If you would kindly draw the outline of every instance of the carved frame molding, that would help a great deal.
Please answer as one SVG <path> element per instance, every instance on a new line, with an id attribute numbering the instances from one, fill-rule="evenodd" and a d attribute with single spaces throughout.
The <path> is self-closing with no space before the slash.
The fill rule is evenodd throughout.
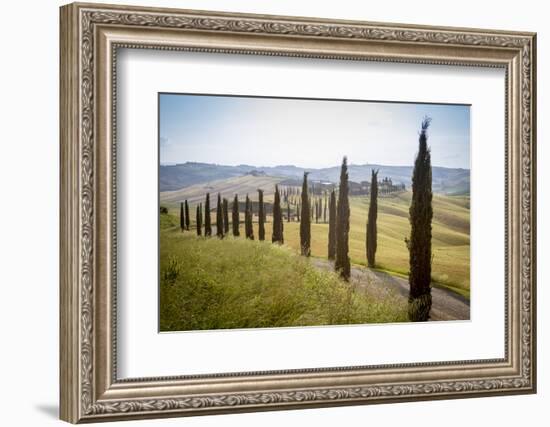
<path id="1" fill-rule="evenodd" d="M 61 7 L 61 298 L 61 419 L 74 422 L 321 406 L 478 396 L 505 393 L 532 393 L 536 390 L 535 289 L 536 206 L 535 163 L 535 34 L 313 19 L 84 4 L 73 4 Z M 116 380 L 116 288 L 109 280 L 116 276 L 116 260 L 112 255 L 117 242 L 112 223 L 116 220 L 114 174 L 117 156 L 113 149 L 116 127 L 116 49 L 121 47 L 308 57 L 335 59 L 504 67 L 507 73 L 507 165 L 506 190 L 507 292 L 505 358 L 501 360 L 450 362 L 373 367 L 352 367 L 173 378 Z"/>

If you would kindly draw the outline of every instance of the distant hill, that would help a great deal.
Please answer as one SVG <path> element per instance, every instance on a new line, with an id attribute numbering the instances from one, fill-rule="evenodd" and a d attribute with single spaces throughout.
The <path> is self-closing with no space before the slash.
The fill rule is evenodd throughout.
<path id="1" fill-rule="evenodd" d="M 240 176 L 236 176 L 225 179 L 220 179 L 192 185 L 178 190 L 161 192 L 160 197 L 160 203 L 169 206 L 173 206 L 179 203 L 183 200 L 187 199 L 189 203 L 193 205 L 199 202 L 204 202 L 205 193 L 211 193 L 211 208 L 216 207 L 217 193 L 219 192 L 223 198 L 228 198 L 231 202 L 235 194 L 239 195 L 240 201 L 244 201 L 247 192 L 255 200 L 257 200 L 257 189 L 265 189 L 264 193 L 267 199 L 273 194 L 275 185 L 283 180 L 283 177 L 258 176 L 247 174 Z"/>
<path id="2" fill-rule="evenodd" d="M 301 179 L 305 170 L 310 173 L 309 179 L 313 181 L 328 181 L 337 183 L 339 179 L 340 166 L 316 169 L 303 168 L 292 165 L 284 165 L 272 167 L 245 165 L 232 166 L 203 163 L 189 162 L 181 164 L 160 166 L 160 192 L 177 190 L 197 184 L 204 184 L 211 181 L 240 177 L 246 175 L 258 176 L 281 177 L 281 181 L 285 179 Z M 470 169 L 433 167 L 433 191 L 450 195 L 470 195 Z M 350 164 L 349 169 L 350 180 L 358 182 L 363 181 L 370 181 L 371 169 L 380 169 L 379 178 L 390 177 L 395 184 L 402 183 L 409 188 L 411 184 L 412 166 L 389 166 L 372 164 L 358 165 Z"/>

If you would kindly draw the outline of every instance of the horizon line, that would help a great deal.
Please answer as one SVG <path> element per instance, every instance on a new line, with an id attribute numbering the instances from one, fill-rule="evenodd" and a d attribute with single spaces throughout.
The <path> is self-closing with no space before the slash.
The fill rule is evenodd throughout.
<path id="1" fill-rule="evenodd" d="M 263 165 L 254 165 L 245 163 L 233 164 L 228 164 L 214 163 L 195 161 L 187 161 L 183 162 L 159 162 L 159 166 L 176 166 L 188 164 L 199 164 L 217 166 L 236 167 L 243 166 L 247 166 L 255 168 L 269 168 L 292 167 L 309 170 L 308 169 L 316 170 L 321 169 L 327 169 L 342 166 L 340 165 L 318 167 L 310 167 L 298 166 L 294 164 L 279 164 L 271 166 Z M 408 165 L 404 165 L 402 164 L 396 165 L 377 163 L 366 163 L 360 164 L 352 163 L 348 163 L 348 167 L 353 166 L 372 166 L 395 167 L 414 167 L 414 164 Z M 453 167 L 432 165 L 432 168 L 436 167 L 446 169 L 452 169 L 471 170 L 471 168 L 459 167 Z"/>

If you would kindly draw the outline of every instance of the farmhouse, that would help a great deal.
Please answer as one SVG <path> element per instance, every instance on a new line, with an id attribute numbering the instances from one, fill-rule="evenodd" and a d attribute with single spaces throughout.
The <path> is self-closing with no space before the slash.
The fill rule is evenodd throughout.
<path id="1" fill-rule="evenodd" d="M 378 182 L 378 189 L 379 195 L 386 195 L 407 190 L 406 187 L 403 183 L 394 184 L 391 178 L 385 177 Z M 329 181 L 310 181 L 309 192 L 310 195 L 321 196 L 329 193 L 333 190 L 337 189 L 337 184 Z M 360 181 L 362 182 L 349 181 L 349 196 L 365 195 L 369 195 L 371 185 L 369 181 Z M 294 187 L 300 187 L 300 180 L 289 179 L 280 183 Z"/>
<path id="2" fill-rule="evenodd" d="M 393 183 L 391 178 L 385 177 L 378 182 L 378 189 L 379 195 L 384 195 L 391 194 L 396 192 L 405 191 L 406 187 L 403 183 L 395 184 Z M 360 183 L 349 181 L 349 187 L 350 195 L 366 195 L 370 194 L 370 190 L 371 184 L 369 181 L 361 181 Z"/>

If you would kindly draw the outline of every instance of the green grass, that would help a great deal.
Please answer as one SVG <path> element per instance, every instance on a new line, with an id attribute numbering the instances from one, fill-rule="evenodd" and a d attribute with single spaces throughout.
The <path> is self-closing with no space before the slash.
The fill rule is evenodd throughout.
<path id="1" fill-rule="evenodd" d="M 470 288 L 470 196 L 448 196 L 435 194 L 433 200 L 434 217 L 432 227 L 432 250 L 433 254 L 432 275 L 434 285 L 447 288 L 469 298 Z M 409 212 L 411 192 L 404 192 L 393 197 L 379 198 L 378 228 L 378 248 L 376 256 L 377 268 L 398 275 L 407 277 L 409 268 L 409 255 L 404 240 L 410 233 Z M 350 225 L 350 257 L 353 264 L 366 266 L 365 244 L 366 238 L 366 222 L 368 210 L 368 198 L 363 196 L 350 197 L 351 218 Z M 312 224 L 312 257 L 327 258 L 328 224 Z M 284 243 L 298 253 L 300 248 L 299 235 L 299 222 L 284 222 Z M 271 239 L 271 224 L 269 221 L 266 225 L 266 239 Z M 178 208 L 170 206 L 170 212 L 177 216 Z M 254 223 L 256 237 L 258 236 L 257 223 Z M 270 202 L 272 195 L 268 194 L 265 200 Z M 216 218 L 212 213 L 213 224 Z M 251 193 L 253 201 L 256 194 Z M 245 231 L 242 224 L 241 232 Z M 194 205 L 192 211 L 194 219 Z"/>
<path id="2" fill-rule="evenodd" d="M 407 321 L 406 304 L 403 300 L 391 295 L 382 300 L 377 300 L 361 291 L 356 291 L 332 272 L 320 270 L 311 265 L 308 259 L 297 255 L 291 247 L 274 245 L 269 242 L 250 241 L 243 238 L 228 237 L 224 239 L 198 237 L 192 232 L 181 233 L 178 229 L 176 215 L 161 215 L 160 256 L 160 330 L 167 331 L 324 325 L 400 322 Z"/>
<path id="3" fill-rule="evenodd" d="M 469 298 L 470 292 L 470 216 L 468 196 L 454 196 L 434 195 L 433 202 L 434 217 L 432 225 L 432 250 L 433 254 L 432 275 L 435 286 L 443 286 Z M 379 198 L 378 229 L 378 247 L 376 257 L 377 268 L 399 275 L 407 277 L 409 268 L 409 255 L 404 240 L 410 234 L 409 211 L 411 192 L 406 192 L 393 197 Z M 364 266 L 366 262 L 365 246 L 366 238 L 366 220 L 368 212 L 368 199 L 364 197 L 350 197 L 350 231 L 349 254 L 353 264 Z M 328 232 L 328 224 L 317 224 L 313 222 L 311 226 L 311 246 L 312 257 L 327 258 Z M 300 249 L 299 222 L 284 222 L 284 242 L 298 253 Z M 266 225 L 266 240 L 271 238 L 272 225 L 270 221 Z M 254 223 L 255 236 L 258 236 L 257 223 Z M 212 213 L 212 222 L 216 220 Z M 176 214 L 175 208 L 172 212 Z"/>
<path id="4" fill-rule="evenodd" d="M 448 196 L 436 194 L 433 200 L 434 217 L 432 227 L 432 250 L 433 254 L 432 277 L 436 286 L 442 286 L 469 297 L 470 291 L 470 214 L 469 205 L 470 201 L 468 196 Z M 400 275 L 408 276 L 409 256 L 404 240 L 411 233 L 408 215 L 411 193 L 406 192 L 393 197 L 379 198 L 378 229 L 378 248 L 376 256 L 377 268 Z M 366 237 L 366 221 L 368 210 L 368 197 L 350 197 L 351 214 L 350 223 L 350 257 L 353 264 L 366 265 L 365 245 Z M 312 224 L 312 257 L 327 258 L 328 224 Z M 284 243 L 298 252 L 300 248 L 299 233 L 299 222 L 284 222 Z M 266 225 L 266 238 L 271 239 L 271 225 L 269 221 Z M 177 215 L 177 207 L 169 209 L 173 215 Z M 258 223 L 254 223 L 256 237 Z M 212 214 L 213 224 L 216 216 Z"/>

